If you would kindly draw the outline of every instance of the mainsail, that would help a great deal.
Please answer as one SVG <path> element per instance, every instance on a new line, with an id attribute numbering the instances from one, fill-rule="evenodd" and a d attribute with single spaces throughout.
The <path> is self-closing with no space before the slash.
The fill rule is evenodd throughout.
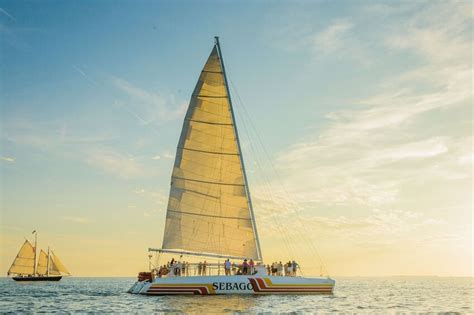
<path id="1" fill-rule="evenodd" d="M 33 275 L 35 267 L 35 250 L 31 243 L 27 239 L 22 246 L 8 272 L 8 274 L 29 275 Z"/>
<path id="2" fill-rule="evenodd" d="M 241 154 L 234 117 L 218 41 L 216 37 L 216 43 L 200 75 L 189 104 L 178 146 L 171 180 L 171 184 L 162 249 L 165 252 L 180 252 L 193 254 L 208 254 L 221 257 L 250 258 L 261 260 L 261 256 Z"/>
<path id="3" fill-rule="evenodd" d="M 48 264 L 48 255 L 42 250 L 41 249 L 39 256 L 37 264 L 36 272 L 41 275 L 45 275 L 47 274 Z"/>

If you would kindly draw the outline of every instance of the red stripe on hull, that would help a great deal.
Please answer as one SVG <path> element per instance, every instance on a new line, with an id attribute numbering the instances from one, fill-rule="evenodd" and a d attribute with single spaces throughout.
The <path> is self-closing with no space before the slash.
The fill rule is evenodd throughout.
<path id="1" fill-rule="evenodd" d="M 259 278 L 254 279 L 253 277 L 248 280 L 252 283 L 253 290 L 258 293 L 311 293 L 328 294 L 332 294 L 332 287 L 320 287 L 316 286 L 312 287 L 304 286 L 297 286 L 285 287 L 281 286 L 277 287 L 267 287 L 263 279 Z"/>

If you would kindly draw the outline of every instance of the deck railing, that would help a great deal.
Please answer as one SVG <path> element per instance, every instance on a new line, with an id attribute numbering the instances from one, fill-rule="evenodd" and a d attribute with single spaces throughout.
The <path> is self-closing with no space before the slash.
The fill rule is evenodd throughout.
<path id="1" fill-rule="evenodd" d="M 163 276 L 171 277 L 182 276 L 203 276 L 226 275 L 225 264 L 223 263 L 198 263 L 176 262 L 171 265 L 170 264 L 158 266 L 153 269 L 153 273 L 158 277 Z M 245 269 L 242 264 L 237 264 L 233 263 L 227 275 L 249 275 L 257 273 L 262 274 L 280 276 L 297 276 L 290 266 L 288 271 L 284 266 L 282 270 L 272 274 L 271 268 L 269 271 L 266 265 L 258 264 L 252 268 L 250 266 Z"/>

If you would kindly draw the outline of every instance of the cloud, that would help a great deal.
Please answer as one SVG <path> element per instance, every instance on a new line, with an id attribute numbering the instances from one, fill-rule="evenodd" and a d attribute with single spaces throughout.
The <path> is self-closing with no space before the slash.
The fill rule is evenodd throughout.
<path id="1" fill-rule="evenodd" d="M 115 138 L 106 133 L 98 133 L 91 134 L 78 129 L 73 132 L 66 122 L 58 121 L 35 121 L 21 118 L 23 119 L 10 119 L 4 122 L 3 128 L 2 139 L 13 143 L 30 146 L 42 150 L 49 150 L 66 146 L 75 146 L 78 144 L 87 145 L 105 143 Z"/>
<path id="2" fill-rule="evenodd" d="M 326 29 L 320 32 L 314 34 L 310 36 L 311 45 L 314 52 L 319 55 L 326 55 L 332 53 L 341 49 L 345 46 L 344 42 L 349 31 L 353 28 L 353 24 L 346 20 L 336 20 L 329 25 Z"/>
<path id="3" fill-rule="evenodd" d="M 168 159 L 174 159 L 175 156 L 172 154 L 167 152 L 163 154 L 163 158 Z"/>
<path id="4" fill-rule="evenodd" d="M 408 19 L 402 26 L 403 32 L 396 32 L 386 37 L 385 42 L 387 46 L 395 49 L 408 50 L 414 52 L 423 58 L 427 58 L 432 62 L 456 62 L 457 60 L 462 62 L 471 55 L 470 51 L 465 50 L 471 46 L 470 38 L 472 23 L 472 4 L 465 2 L 435 2 L 431 5 L 426 7 L 417 14 L 415 18 Z"/>
<path id="5" fill-rule="evenodd" d="M 15 162 L 15 158 L 6 156 L 0 156 L 0 159 L 7 162 Z"/>
<path id="6" fill-rule="evenodd" d="M 120 105 L 138 119 L 142 125 L 147 125 L 157 123 L 161 123 L 183 117 L 187 106 L 186 102 L 177 103 L 173 96 L 165 97 L 159 94 L 153 93 L 137 86 L 122 78 L 114 76 L 109 76 L 113 85 L 127 94 L 134 101 L 130 104 L 126 103 L 117 103 Z"/>
<path id="7" fill-rule="evenodd" d="M 440 246 L 447 251 L 471 243 L 472 239 L 468 228 L 460 227 L 463 218 L 470 220 L 472 213 L 472 102 L 471 15 L 461 12 L 464 6 L 453 2 L 389 11 L 385 15 L 395 15 L 398 22 L 367 33 L 377 45 L 379 62 L 387 60 L 383 54 L 401 60 L 412 60 L 390 76 L 382 76 L 379 83 L 366 91 L 372 93 L 365 97 L 349 100 L 345 99 L 336 107 L 344 109 L 328 112 L 325 123 L 318 122 L 318 128 L 309 128 L 307 134 L 279 153 L 273 162 L 278 173 L 265 169 L 251 178 L 253 199 L 260 231 L 268 236 L 287 235 L 289 247 L 304 243 L 304 238 L 310 235 L 318 239 L 318 244 L 327 243 L 326 250 L 331 257 L 338 257 L 338 252 L 359 248 L 362 252 L 368 249 L 387 253 L 402 248 L 416 249 Z M 366 47 L 350 38 L 359 25 L 354 21 L 342 20 L 334 22 L 312 37 L 321 49 L 315 55 L 335 58 L 340 50 L 351 51 Z M 361 50 L 361 56 L 371 54 Z M 307 225 L 308 231 L 303 230 L 302 225 Z M 280 244 L 285 243 L 282 236 Z"/>
<path id="8" fill-rule="evenodd" d="M 308 136 L 280 154 L 275 163 L 284 175 L 288 185 L 299 200 L 325 201 L 330 204 L 360 204 L 379 206 L 383 203 L 389 204 L 401 198 L 400 191 L 408 184 L 421 180 L 430 181 L 459 179 L 468 177 L 470 164 L 459 163 L 459 158 L 472 155 L 472 136 L 471 129 L 464 127 L 473 124 L 468 116 L 458 117 L 460 110 L 470 114 L 472 95 L 471 81 L 472 63 L 469 53 L 471 40 L 465 28 L 470 17 L 451 15 L 458 10 L 449 6 L 442 15 L 431 16 L 424 11 L 414 14 L 394 33 L 385 34 L 386 38 L 397 38 L 398 42 L 395 46 L 404 54 L 411 53 L 424 58 L 424 63 L 391 78 L 384 79 L 376 94 L 365 99 L 353 100 L 352 108 L 329 113 L 327 126 L 317 135 Z M 443 55 L 447 46 L 453 48 L 451 57 L 436 56 L 436 51 Z M 413 34 L 424 34 L 425 42 Z"/>
<path id="9" fill-rule="evenodd" d="M 98 168 L 109 174 L 113 175 L 120 178 L 128 179 L 147 176 L 153 176 L 154 172 L 150 172 L 145 165 L 136 160 L 109 148 L 95 149 L 88 153 L 88 157 L 86 159 L 86 163 L 90 165 Z"/>
<path id="10" fill-rule="evenodd" d="M 160 155 L 156 155 L 151 158 L 153 160 L 170 159 L 174 159 L 175 156 L 172 154 L 168 152 L 165 152 Z"/>

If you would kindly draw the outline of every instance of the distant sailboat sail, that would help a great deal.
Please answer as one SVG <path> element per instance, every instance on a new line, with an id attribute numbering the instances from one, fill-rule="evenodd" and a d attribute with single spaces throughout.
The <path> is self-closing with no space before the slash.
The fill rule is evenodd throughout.
<path id="1" fill-rule="evenodd" d="M 50 274 L 66 274 L 70 275 L 70 273 L 63 264 L 60 260 L 54 253 L 55 252 L 51 252 L 51 258 L 50 256 L 51 262 L 50 260 L 51 265 L 50 270 Z"/>
<path id="2" fill-rule="evenodd" d="M 48 266 L 48 255 L 42 250 L 41 249 L 39 256 L 37 264 L 36 272 L 41 275 L 45 275 L 47 274 Z"/>
<path id="3" fill-rule="evenodd" d="M 250 258 L 261 260 L 259 244 L 238 140 L 233 111 L 218 45 L 215 45 L 202 71 L 189 104 L 178 146 L 172 175 L 163 242 L 161 251 L 193 254 L 207 254 L 219 257 Z"/>
<path id="4" fill-rule="evenodd" d="M 26 275 L 30 275 L 34 274 L 35 270 L 35 250 L 32 244 L 27 240 L 26 240 L 20 249 L 8 272 L 9 276 L 11 274 Z"/>

